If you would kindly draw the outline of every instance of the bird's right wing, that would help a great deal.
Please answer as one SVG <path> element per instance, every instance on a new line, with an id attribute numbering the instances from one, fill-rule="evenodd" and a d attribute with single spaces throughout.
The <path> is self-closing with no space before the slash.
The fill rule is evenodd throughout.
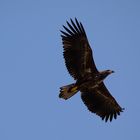
<path id="1" fill-rule="evenodd" d="M 103 121 L 105 119 L 106 123 L 107 122 L 109 118 L 111 122 L 114 117 L 116 119 L 118 114 L 119 116 L 121 111 L 122 113 L 124 109 L 120 107 L 120 106 L 115 99 L 109 92 L 103 83 L 102 82 L 101 87 L 99 85 L 99 87 L 94 89 L 93 91 L 84 93 L 81 94 L 81 97 L 84 103 L 87 107 L 89 110 L 90 111 L 96 114 L 102 118 Z"/>

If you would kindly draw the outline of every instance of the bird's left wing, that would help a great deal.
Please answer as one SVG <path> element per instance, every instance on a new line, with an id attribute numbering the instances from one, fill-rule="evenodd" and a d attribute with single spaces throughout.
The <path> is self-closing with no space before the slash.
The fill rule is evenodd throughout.
<path id="1" fill-rule="evenodd" d="M 71 23 L 67 22 L 68 28 L 64 26 L 65 32 L 63 31 L 61 31 L 62 35 L 61 34 L 63 44 L 64 52 L 63 52 L 65 60 L 65 63 L 68 70 L 70 74 L 73 78 L 77 80 L 78 79 L 82 78 L 89 73 L 98 73 L 98 71 L 95 65 L 92 54 L 92 51 L 88 42 L 88 41 L 83 25 L 76 19 L 75 18 L 75 23 L 71 18 Z"/>
<path id="2" fill-rule="evenodd" d="M 121 111 L 122 113 L 124 109 L 120 107 L 120 106 L 115 99 L 109 92 L 105 86 L 104 83 L 100 83 L 102 84 L 97 88 L 94 89 L 94 90 L 84 93 L 81 94 L 81 97 L 84 103 L 87 107 L 89 110 L 90 111 L 96 114 L 102 118 L 103 121 L 105 118 L 106 123 L 107 122 L 109 118 L 111 122 L 114 117 L 116 119 L 118 114 L 119 116 Z"/>

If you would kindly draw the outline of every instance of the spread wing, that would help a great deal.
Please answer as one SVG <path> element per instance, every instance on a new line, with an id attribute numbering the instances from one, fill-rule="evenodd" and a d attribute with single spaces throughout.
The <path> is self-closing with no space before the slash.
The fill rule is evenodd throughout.
<path id="1" fill-rule="evenodd" d="M 61 34 L 63 45 L 64 50 L 63 54 L 65 59 L 65 63 L 68 70 L 71 76 L 75 79 L 79 79 L 83 77 L 84 77 L 84 75 L 91 73 L 97 73 L 98 71 L 95 65 L 92 55 L 92 51 L 88 42 L 88 40 L 84 29 L 82 24 L 80 22 L 79 23 L 75 17 L 75 24 L 71 18 L 71 23 L 67 22 L 68 28 L 64 26 L 65 32 L 63 31 L 61 31 L 62 35 Z"/>
<path id="2" fill-rule="evenodd" d="M 106 123 L 107 122 L 109 118 L 111 122 L 114 117 L 116 119 L 118 114 L 119 116 L 121 111 L 122 113 L 124 109 L 119 106 L 119 105 L 114 98 L 109 92 L 105 86 L 104 83 L 100 83 L 102 84 L 97 88 L 92 91 L 86 93 L 82 93 L 81 96 L 82 99 L 84 103 L 91 112 L 95 113 L 102 118 L 103 121 L 105 118 Z"/>

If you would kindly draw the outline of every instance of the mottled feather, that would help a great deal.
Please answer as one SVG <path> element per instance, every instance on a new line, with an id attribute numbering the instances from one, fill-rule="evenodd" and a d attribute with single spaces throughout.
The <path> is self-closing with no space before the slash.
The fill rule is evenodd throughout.
<path id="1" fill-rule="evenodd" d="M 96 88 L 89 92 L 87 90 L 87 93 L 82 93 L 81 96 L 82 99 L 85 104 L 89 110 L 90 111 L 97 114 L 98 115 L 102 118 L 102 120 L 108 121 L 108 118 L 111 122 L 113 118 L 116 119 L 118 114 L 119 116 L 121 111 L 122 113 L 124 109 L 119 106 L 119 105 L 114 98 L 105 87 L 105 89 L 102 89 L 106 86 L 102 87 L 98 86 L 100 87 Z M 106 92 L 103 92 L 104 91 Z"/>
<path id="2" fill-rule="evenodd" d="M 63 26 L 65 30 L 65 32 L 63 31 L 61 31 L 62 35 L 61 34 L 62 38 L 64 51 L 64 55 L 66 66 L 68 70 L 71 75 L 72 76 L 73 76 L 75 80 L 82 78 L 88 73 L 98 73 L 98 71 L 95 65 L 92 55 L 92 51 L 88 42 L 85 31 L 82 24 L 77 21 L 77 19 L 75 19 L 76 23 L 73 22 L 71 18 L 71 24 L 68 22 L 67 21 L 68 28 L 65 26 Z"/>

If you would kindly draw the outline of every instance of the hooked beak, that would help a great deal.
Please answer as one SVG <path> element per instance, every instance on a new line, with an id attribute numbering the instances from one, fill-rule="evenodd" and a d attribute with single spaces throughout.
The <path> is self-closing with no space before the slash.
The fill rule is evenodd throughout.
<path id="1" fill-rule="evenodd" d="M 110 69 L 110 74 L 113 73 L 115 73 L 115 71 L 111 70 Z"/>

